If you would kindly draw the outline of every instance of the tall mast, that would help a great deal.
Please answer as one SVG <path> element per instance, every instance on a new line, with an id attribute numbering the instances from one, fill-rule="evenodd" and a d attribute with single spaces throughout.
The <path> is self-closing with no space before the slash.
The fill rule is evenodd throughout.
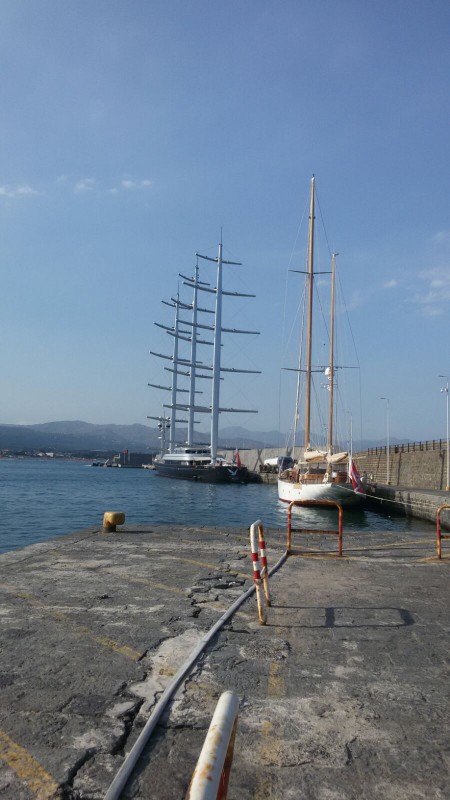
<path id="1" fill-rule="evenodd" d="M 235 297 L 252 297 L 256 295 L 237 292 L 223 291 L 222 284 L 223 264 L 241 266 L 241 262 L 224 261 L 222 255 L 222 241 L 220 241 L 217 259 L 197 253 L 200 258 L 217 263 L 217 285 L 213 290 L 203 286 L 198 286 L 201 290 L 215 293 L 215 311 L 212 373 L 213 373 L 211 408 L 211 459 L 216 460 L 218 445 L 219 417 L 220 412 L 245 413 L 257 413 L 248 409 L 226 408 L 220 407 L 220 389 L 221 373 L 226 372 L 259 374 L 260 370 L 247 370 L 232 368 L 221 368 L 222 333 L 255 334 L 259 332 L 226 328 L 222 328 L 222 300 L 224 295 Z"/>
<path id="2" fill-rule="evenodd" d="M 222 240 L 220 240 L 217 262 L 217 279 L 216 292 L 215 315 L 214 349 L 213 352 L 213 379 L 212 394 L 211 417 L 211 457 L 214 461 L 217 455 L 218 441 L 219 409 L 220 381 L 221 341 L 222 325 Z"/>
<path id="3" fill-rule="evenodd" d="M 177 402 L 178 382 L 178 341 L 180 337 L 179 328 L 179 314 L 180 302 L 178 289 L 176 299 L 172 298 L 172 302 L 162 301 L 165 305 L 175 308 L 175 317 L 173 329 L 159 323 L 153 323 L 162 328 L 172 335 L 174 339 L 172 356 L 165 356 L 161 354 L 150 351 L 152 355 L 159 357 L 164 358 L 173 362 L 172 376 L 172 385 L 168 387 L 150 383 L 147 385 L 157 388 L 163 389 L 171 392 L 171 402 L 169 407 L 172 415 L 168 418 L 147 417 L 151 419 L 159 419 L 163 421 L 162 438 L 162 446 L 165 447 L 165 426 L 170 428 L 169 441 L 169 452 L 173 452 L 174 447 L 176 443 L 176 419 L 175 410 Z"/>
<path id="4" fill-rule="evenodd" d="M 232 413 L 257 413 L 251 409 L 225 408 L 219 406 L 221 372 L 258 374 L 260 370 L 248 370 L 221 366 L 222 333 L 243 334 L 257 334 L 257 331 L 243 330 L 222 327 L 222 300 L 225 295 L 235 297 L 252 297 L 256 295 L 231 291 L 224 291 L 222 287 L 222 274 L 223 264 L 241 266 L 240 262 L 224 261 L 222 257 L 222 240 L 217 257 L 213 258 L 197 253 L 197 257 L 214 263 L 217 267 L 217 286 L 213 287 L 207 282 L 199 280 L 198 259 L 194 277 L 187 277 L 180 274 L 184 284 L 194 290 L 192 304 L 181 302 L 178 291 L 177 297 L 163 303 L 175 309 L 175 321 L 173 327 L 158 323 L 153 323 L 163 329 L 174 339 L 172 356 L 150 351 L 152 355 L 170 361 L 172 366 L 164 368 L 172 374 L 172 386 L 167 386 L 151 383 L 147 385 L 172 393 L 170 404 L 164 404 L 163 408 L 170 408 L 171 417 L 149 417 L 170 428 L 169 448 L 172 453 L 176 443 L 176 423 L 187 423 L 187 444 L 192 446 L 194 437 L 195 413 L 211 413 L 211 456 L 213 460 L 217 458 L 219 417 L 221 412 Z M 212 394 L 211 403 L 202 405 L 196 403 L 196 396 L 204 393 L 196 389 L 196 382 L 200 379 L 212 379 Z M 212 366 L 197 359 L 197 348 L 199 344 L 213 346 L 213 362 Z M 215 295 L 215 309 L 198 306 L 198 291 L 208 292 Z M 179 339 L 190 343 L 190 355 L 188 359 L 179 355 Z M 198 321 L 198 313 L 214 314 L 214 323 L 209 325 Z M 189 377 L 189 388 L 181 388 L 178 381 L 180 377 Z M 202 338 L 201 330 L 213 333 L 214 341 L 209 341 Z M 180 311 L 192 311 L 191 319 L 181 319 Z M 177 411 L 188 412 L 188 419 L 177 419 Z M 190 396 L 187 402 L 178 400 L 178 395 L 183 393 Z"/>
<path id="5" fill-rule="evenodd" d="M 152 355 L 172 362 L 172 367 L 164 368 L 172 374 L 172 382 L 171 386 L 164 386 L 157 384 L 149 383 L 148 386 L 171 392 L 171 399 L 170 404 L 164 404 L 164 408 L 169 408 L 171 413 L 170 417 L 158 417 L 150 416 L 149 419 L 156 419 L 164 422 L 166 428 L 170 428 L 169 441 L 169 451 L 173 452 L 176 443 L 176 427 L 177 423 L 184 423 L 188 421 L 176 418 L 176 409 L 183 408 L 178 403 L 178 393 L 187 393 L 187 390 L 179 387 L 178 382 L 179 375 L 185 376 L 189 374 L 180 370 L 180 366 L 185 368 L 189 362 L 179 357 L 179 339 L 190 341 L 186 336 L 186 331 L 180 329 L 180 309 L 191 308 L 180 301 L 178 290 L 176 298 L 171 298 L 171 302 L 163 300 L 163 304 L 175 309 L 175 320 L 173 326 L 169 326 L 155 322 L 156 326 L 163 329 L 174 339 L 172 357 L 167 355 L 150 351 Z M 163 441 L 165 444 L 165 436 Z"/>
<path id="6" fill-rule="evenodd" d="M 334 327 L 335 305 L 335 275 L 336 255 L 334 252 L 332 256 L 331 277 L 331 300 L 330 323 L 330 342 L 329 383 L 329 417 L 328 432 L 327 451 L 330 456 L 333 451 L 333 424 L 334 382 Z"/>
<path id="7" fill-rule="evenodd" d="M 169 452 L 172 453 L 176 442 L 176 418 L 175 409 L 177 401 L 177 390 L 178 372 L 177 368 L 178 360 L 179 321 L 179 308 L 180 302 L 178 289 L 176 298 L 175 307 L 174 341 L 173 348 L 173 359 L 174 369 L 172 381 L 171 400 L 171 421 L 169 437 Z"/>
<path id="8" fill-rule="evenodd" d="M 199 270 L 197 257 L 197 263 L 195 268 L 194 289 L 192 308 L 192 326 L 191 349 L 191 363 L 189 387 L 189 409 L 187 439 L 187 444 L 192 446 L 194 439 L 195 401 L 196 367 L 197 331 L 197 306 L 198 284 Z"/>
<path id="9" fill-rule="evenodd" d="M 307 332 L 307 348 L 306 381 L 305 416 L 305 451 L 310 449 L 311 400 L 312 366 L 311 360 L 312 354 L 312 323 L 313 301 L 314 253 L 314 231 L 315 209 L 315 179 L 313 174 L 311 181 L 309 223 L 308 250 L 307 272 L 308 276 L 308 309 Z"/>

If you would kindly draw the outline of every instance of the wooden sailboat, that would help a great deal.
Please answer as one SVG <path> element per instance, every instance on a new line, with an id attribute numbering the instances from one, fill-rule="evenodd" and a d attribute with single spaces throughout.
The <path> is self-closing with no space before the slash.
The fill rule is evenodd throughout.
<path id="1" fill-rule="evenodd" d="M 313 366 L 312 359 L 313 319 L 313 293 L 315 273 L 314 266 L 315 199 L 315 177 L 311 179 L 307 263 L 307 305 L 308 311 L 305 380 L 305 436 L 303 453 L 292 469 L 287 470 L 280 475 L 278 481 L 278 498 L 286 502 L 303 501 L 333 500 L 343 505 L 355 505 L 361 500 L 359 476 L 348 452 L 335 452 L 333 444 L 333 420 L 335 369 L 334 358 L 335 296 L 335 276 L 336 254 L 332 255 L 331 276 L 330 349 L 329 364 L 325 370 L 329 395 L 328 428 L 326 447 L 313 448 L 311 441 L 311 412 L 312 372 L 324 370 Z M 303 371 L 299 363 L 298 373 L 299 379 Z M 296 420 L 298 416 L 298 406 L 296 412 Z M 299 395 L 297 388 L 297 404 Z"/>
<path id="2" fill-rule="evenodd" d="M 175 310 L 175 322 L 173 327 L 162 326 L 174 339 L 172 356 L 151 352 L 155 356 L 172 361 L 172 366 L 168 368 L 172 375 L 172 385 L 168 387 L 152 384 L 148 385 L 171 392 L 171 402 L 163 407 L 169 410 L 160 417 L 149 417 L 157 420 L 161 430 L 162 443 L 161 454 L 153 463 L 157 474 L 165 477 L 210 482 L 242 483 L 248 481 L 248 470 L 241 463 L 238 455 L 232 463 L 219 454 L 219 415 L 224 412 L 231 413 L 257 413 L 250 409 L 225 408 L 220 406 L 220 389 L 223 373 L 256 373 L 260 371 L 223 367 L 221 363 L 222 345 L 222 333 L 245 334 L 254 334 L 258 332 L 225 328 L 222 325 L 222 302 L 224 296 L 241 297 L 254 297 L 254 295 L 225 291 L 223 287 L 223 266 L 227 264 L 241 265 L 236 262 L 224 261 L 222 253 L 223 247 L 220 241 L 217 259 L 197 254 L 198 258 L 217 264 L 217 282 L 215 287 L 199 279 L 198 259 L 194 277 L 190 278 L 180 275 L 185 285 L 193 290 L 193 299 L 191 304 L 180 301 L 179 295 L 169 303 Z M 194 428 L 197 414 L 211 414 L 211 436 L 209 445 L 194 443 Z M 197 395 L 202 393 L 197 388 L 199 380 L 211 381 L 211 403 L 202 405 L 197 402 Z M 215 296 L 215 309 L 198 307 L 198 292 L 208 293 Z M 213 346 L 212 364 L 200 361 L 197 353 L 198 345 Z M 187 440 L 184 444 L 177 443 L 177 430 L 179 422 L 187 425 Z M 179 343 L 184 340 L 190 343 L 190 358 L 183 358 L 179 352 Z M 203 313 L 213 315 L 214 320 L 210 325 L 198 319 Z M 189 377 L 189 389 L 182 388 L 178 378 Z M 165 446 L 165 430 L 170 430 L 167 452 Z M 213 341 L 203 339 L 204 331 L 213 335 Z M 180 419 L 176 416 L 180 412 L 187 414 L 187 419 Z M 182 393 L 188 394 L 187 402 L 178 396 Z M 181 318 L 182 313 L 192 314 L 190 319 Z"/>

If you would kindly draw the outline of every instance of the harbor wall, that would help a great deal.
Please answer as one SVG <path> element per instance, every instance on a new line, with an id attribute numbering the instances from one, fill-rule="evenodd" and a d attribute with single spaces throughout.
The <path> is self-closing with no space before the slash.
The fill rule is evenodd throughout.
<path id="1" fill-rule="evenodd" d="M 368 505 L 377 511 L 384 510 L 409 516 L 436 524 L 437 509 L 448 503 L 448 492 L 436 490 L 423 490 L 411 488 L 381 485 L 379 483 L 376 487 L 376 497 L 367 499 Z M 442 509 L 441 520 L 441 526 L 443 530 L 450 530 L 450 509 Z"/>
<path id="2" fill-rule="evenodd" d="M 354 455 L 360 473 L 366 472 L 368 476 L 373 476 L 373 482 L 388 484 L 388 462 L 389 464 L 389 485 L 394 486 L 404 486 L 412 488 L 438 490 L 445 490 L 447 483 L 447 445 L 445 440 L 435 440 L 424 442 L 412 443 L 394 446 L 389 451 L 389 463 L 388 459 L 387 448 L 373 448 Z"/>
<path id="3" fill-rule="evenodd" d="M 391 447 L 389 451 L 389 483 L 393 486 L 406 486 L 412 488 L 438 490 L 445 490 L 447 481 L 447 443 L 445 439 L 396 445 Z M 358 469 L 361 474 L 366 473 L 374 483 L 387 484 L 387 447 L 377 447 L 353 454 Z M 292 447 L 282 451 L 278 448 L 261 448 L 248 450 L 239 450 L 242 463 L 252 471 L 258 472 L 266 459 L 286 454 L 291 455 Z M 225 452 L 228 458 L 233 458 L 234 451 L 230 450 Z"/>

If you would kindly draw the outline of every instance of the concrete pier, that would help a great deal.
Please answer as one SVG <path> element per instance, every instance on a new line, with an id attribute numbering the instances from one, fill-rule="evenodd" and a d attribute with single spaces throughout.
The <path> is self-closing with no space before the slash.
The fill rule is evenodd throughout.
<path id="1" fill-rule="evenodd" d="M 378 483 L 374 488 L 374 496 L 367 498 L 366 506 L 385 510 L 390 508 L 394 511 L 418 519 L 424 520 L 436 524 L 436 515 L 438 508 L 445 504 L 450 504 L 450 493 L 444 491 L 421 489 L 403 486 L 390 486 Z M 450 523 L 450 510 L 442 512 L 442 528 L 448 528 Z"/>
<path id="2" fill-rule="evenodd" d="M 447 686 L 450 589 L 450 541 L 443 544 L 443 560 L 437 561 L 433 529 L 405 533 L 346 533 L 344 520 L 344 557 L 337 558 L 333 537 L 294 534 L 294 553 L 271 579 L 272 604 L 266 626 L 259 625 L 255 596 L 250 597 L 209 646 L 177 693 L 143 755 L 122 797 L 166 800 L 184 797 L 218 698 L 225 689 L 236 691 L 241 701 L 228 800 L 287 798 L 311 800 L 443 800 L 450 796 L 448 725 L 450 698 Z M 203 635 L 242 592 L 252 584 L 252 567 L 247 529 L 123 525 L 116 533 L 104 531 L 100 526 L 0 556 L 1 633 L 0 786 L 1 800 L 96 800 L 103 797 L 159 696 Z M 285 550 L 285 531 L 265 530 L 270 569 Z"/>

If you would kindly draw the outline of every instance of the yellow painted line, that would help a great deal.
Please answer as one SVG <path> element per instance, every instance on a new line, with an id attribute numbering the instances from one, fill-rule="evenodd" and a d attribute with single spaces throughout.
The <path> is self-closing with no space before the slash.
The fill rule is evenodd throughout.
<path id="1" fill-rule="evenodd" d="M 20 781 L 24 782 L 37 800 L 55 800 L 60 796 L 58 784 L 54 780 L 50 774 L 46 772 L 39 762 L 24 748 L 13 741 L 4 731 L 0 730 L 0 759 L 10 768 L 14 771 Z"/>
<path id="2" fill-rule="evenodd" d="M 64 612 L 56 610 L 40 601 L 29 593 L 23 592 L 18 592 L 0 583 L 0 588 L 6 589 L 9 593 L 18 598 L 26 601 L 31 607 L 48 612 L 49 616 L 58 621 L 63 622 L 73 629 L 77 634 L 89 638 L 98 644 L 122 655 L 134 661 L 140 659 L 142 653 L 126 645 L 122 645 L 109 637 L 96 635 L 90 629 L 75 622 Z"/>
<path id="3" fill-rule="evenodd" d="M 102 636 L 98 636 L 91 631 L 86 627 L 75 624 L 75 628 L 78 633 L 82 634 L 108 649 L 124 656 L 131 660 L 136 661 L 141 658 L 142 652 L 134 650 L 134 649 L 126 645 L 122 645 L 110 637 Z M 70 623 L 70 620 L 66 620 Z"/>
<path id="4" fill-rule="evenodd" d="M 294 557 L 309 559 L 319 559 L 332 560 L 339 559 L 343 561 L 346 560 L 353 560 L 352 558 L 347 556 L 344 551 L 343 556 L 339 556 L 338 553 L 332 552 L 309 551 L 305 551 L 297 552 L 294 551 L 289 554 L 289 558 Z"/>
<path id="5" fill-rule="evenodd" d="M 190 532 L 195 533 L 217 534 L 220 536 L 224 531 L 218 530 L 213 530 L 210 528 L 201 528 L 189 527 L 186 529 Z M 247 538 L 248 540 L 248 536 L 231 531 L 225 530 L 226 533 L 236 539 L 240 539 Z M 192 543 L 195 544 L 195 542 Z"/>
<path id="6" fill-rule="evenodd" d="M 430 544 L 430 539 L 425 539 L 421 540 L 410 540 L 379 545 L 369 545 L 358 547 L 346 547 L 344 542 L 343 559 L 356 560 L 356 557 L 352 557 L 351 553 L 368 553 L 371 551 L 386 550 L 398 548 L 410 549 L 417 545 L 426 544 Z M 324 551 L 309 549 L 296 550 L 295 547 L 289 556 L 308 558 L 338 558 L 336 551 Z"/>
<path id="7" fill-rule="evenodd" d="M 280 698 L 285 696 L 286 692 L 285 682 L 282 676 L 282 664 L 279 662 L 270 662 L 268 680 L 268 696 L 273 697 Z"/>
<path id="8" fill-rule="evenodd" d="M 210 563 L 188 558 L 176 556 L 163 556 L 162 558 L 165 560 L 173 560 L 178 562 L 182 562 L 200 566 L 206 568 L 215 570 L 219 570 L 221 567 L 220 563 L 212 564 Z M 231 570 L 225 573 L 231 576 L 236 576 L 251 579 L 252 576 L 248 573 L 243 573 Z"/>
<path id="9" fill-rule="evenodd" d="M 280 723 L 275 725 L 267 719 L 263 719 L 261 726 L 261 737 L 259 749 L 259 759 L 264 768 L 260 770 L 256 778 L 254 796 L 255 800 L 263 796 L 269 799 L 277 797 L 274 777 L 267 773 L 267 766 L 283 766 L 283 750 L 284 744 L 283 740 L 284 728 Z M 278 662 L 270 661 L 269 668 L 267 690 L 267 697 L 278 699 L 286 696 L 286 684 L 282 673 L 284 664 Z M 280 632 L 279 628 L 275 631 Z"/>
<path id="10" fill-rule="evenodd" d="M 150 586 L 150 587 L 160 589 L 167 592 L 184 596 L 186 596 L 186 592 L 190 588 L 182 589 L 163 583 L 153 581 L 150 579 L 135 577 L 130 577 L 126 579 L 133 583 L 139 583 Z"/>
<path id="11" fill-rule="evenodd" d="M 425 558 L 417 559 L 419 563 L 432 563 L 439 564 L 441 563 L 446 564 L 450 564 L 450 556 L 443 556 L 439 560 L 435 554 L 434 556 L 430 556 Z"/>
<path id="12" fill-rule="evenodd" d="M 347 551 L 353 552 L 357 552 L 361 551 L 364 552 L 368 550 L 379 550 L 391 548 L 410 547 L 420 544 L 430 544 L 430 539 L 424 539 L 422 540 L 409 540 L 398 542 L 394 542 L 381 545 L 368 545 L 360 547 L 356 547 L 346 548 Z"/>
<path id="13" fill-rule="evenodd" d="M 282 744 L 280 740 L 280 724 L 275 726 L 268 720 L 263 720 L 261 727 L 261 736 L 262 740 L 260 750 L 260 758 L 265 770 L 267 766 L 282 766 Z M 259 779 L 257 784 L 255 798 L 261 798 L 261 789 L 266 786 L 267 777 L 265 773 L 263 776 L 258 776 Z M 271 792 L 268 797 L 274 797 Z"/>
<path id="14" fill-rule="evenodd" d="M 274 545 L 283 546 L 285 542 L 286 536 L 283 530 L 279 528 L 272 533 L 270 530 L 265 527 L 264 531 L 266 544 L 267 546 Z M 236 532 L 227 530 L 225 529 L 224 533 L 226 533 L 228 538 L 231 538 L 240 541 L 249 542 L 249 533 L 243 534 L 245 533 L 240 534 Z M 213 531 L 209 529 L 186 528 L 189 532 L 210 533 L 218 533 L 220 538 L 221 531 Z M 200 544 L 196 540 L 188 543 L 194 546 Z M 223 540 L 219 538 L 221 543 Z M 187 541 L 183 540 L 183 544 Z"/>

